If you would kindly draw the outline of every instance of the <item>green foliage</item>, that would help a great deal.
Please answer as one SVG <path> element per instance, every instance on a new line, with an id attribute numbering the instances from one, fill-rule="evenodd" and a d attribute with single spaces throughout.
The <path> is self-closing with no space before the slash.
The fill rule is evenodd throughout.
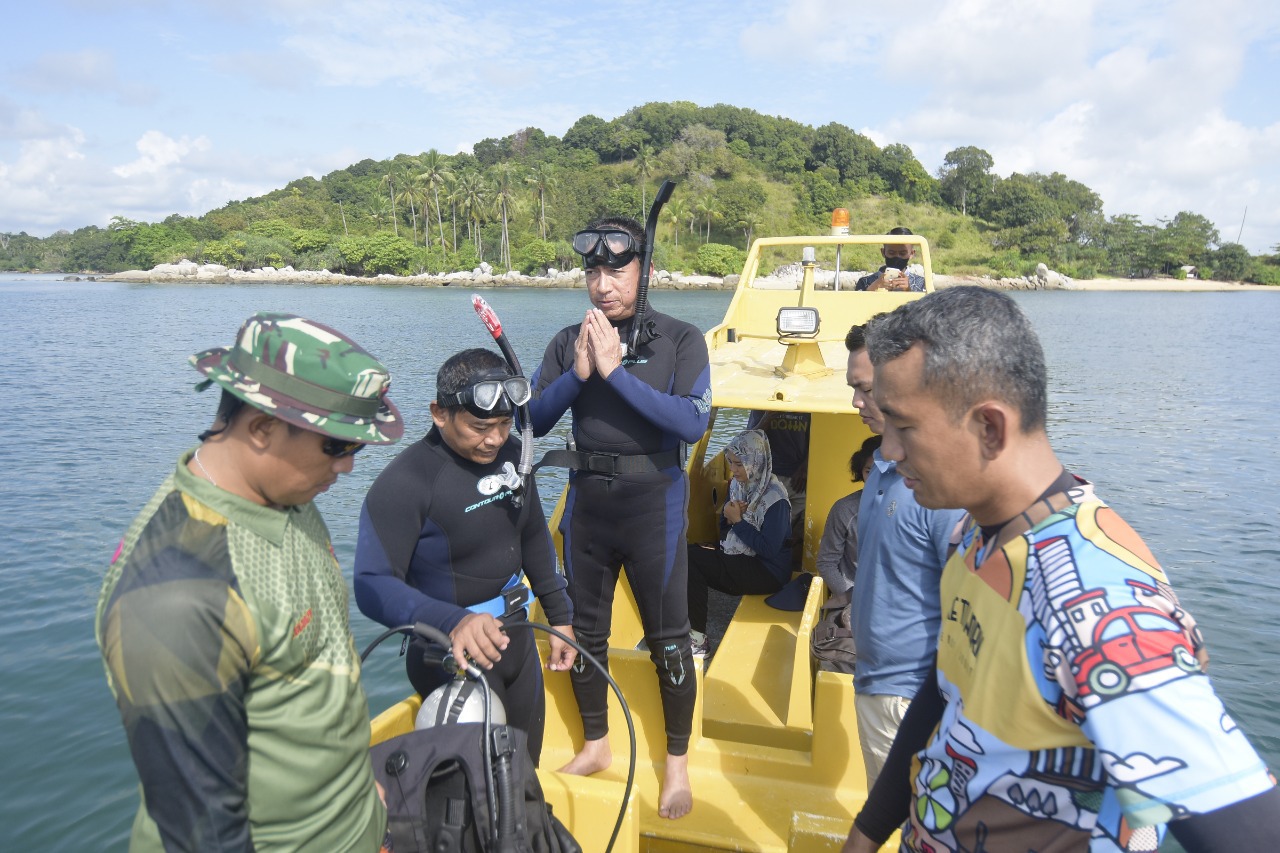
<path id="1" fill-rule="evenodd" d="M 1256 259 L 1248 275 L 1248 281 L 1255 283 L 1273 286 L 1280 286 L 1280 264 L 1276 264 L 1276 256 L 1266 256 Z"/>
<path id="2" fill-rule="evenodd" d="M 696 254 L 694 265 L 695 273 L 706 275 L 723 276 L 740 272 L 745 261 L 745 253 L 735 247 L 722 244 L 708 243 L 699 247 Z"/>
<path id="3" fill-rule="evenodd" d="M 960 209 L 963 215 L 967 215 L 970 209 L 980 209 L 989 193 L 993 190 L 997 178 L 990 172 L 995 162 L 988 152 L 973 145 L 951 150 L 945 155 L 943 165 L 939 170 L 939 190 L 943 199 L 953 207 Z"/>
<path id="4" fill-rule="evenodd" d="M 244 236 L 244 257 L 242 263 L 243 268 L 251 269 L 269 266 L 279 268 L 291 264 L 294 255 L 288 243 L 281 239 L 263 236 L 251 233 Z"/>
<path id="5" fill-rule="evenodd" d="M 752 180 L 736 179 L 716 185 L 715 194 L 724 221 L 735 225 L 750 216 L 758 215 L 768 200 L 768 193 L 760 181 Z"/>
<path id="6" fill-rule="evenodd" d="M 541 274 L 556 263 L 556 248 L 554 244 L 548 241 L 534 240 L 525 244 L 516 254 L 514 258 L 516 268 L 526 274 Z"/>
<path id="7" fill-rule="evenodd" d="M 1241 281 L 1245 279 L 1253 266 L 1251 257 L 1246 249 L 1238 243 L 1226 243 L 1219 247 L 1213 256 L 1215 279 L 1227 281 Z"/>
<path id="8" fill-rule="evenodd" d="M 355 275 L 376 275 L 384 273 L 405 275 L 411 273 L 410 262 L 415 256 L 415 248 L 409 240 L 383 232 L 365 237 L 349 237 L 338 241 L 335 247 L 343 263 L 344 272 Z"/>
<path id="9" fill-rule="evenodd" d="M 1186 280 L 1188 277 L 1188 273 L 1186 269 L 1181 267 L 1174 272 L 1174 278 L 1177 280 Z"/>
<path id="10" fill-rule="evenodd" d="M 230 237 L 225 239 L 209 241 L 204 246 L 200 257 L 204 262 L 218 264 L 231 268 L 242 269 L 246 253 L 246 242 L 243 238 Z"/>
<path id="11" fill-rule="evenodd" d="M 471 241 L 463 241 L 459 246 L 457 252 L 452 253 L 453 270 L 471 270 L 477 268 L 480 262 L 479 255 L 475 246 Z"/>

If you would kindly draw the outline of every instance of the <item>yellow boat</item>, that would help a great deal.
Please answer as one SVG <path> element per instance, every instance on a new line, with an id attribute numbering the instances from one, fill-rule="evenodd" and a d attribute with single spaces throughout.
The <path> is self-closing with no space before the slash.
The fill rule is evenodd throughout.
<path id="1" fill-rule="evenodd" d="M 688 760 L 695 808 L 681 820 L 667 820 L 657 815 L 658 788 L 665 754 L 663 715 L 650 659 L 634 599 L 624 582 L 615 601 L 609 655 L 611 673 L 621 687 L 635 722 L 638 752 L 635 782 L 613 850 L 623 853 L 702 850 L 787 851 L 838 851 L 866 795 L 865 774 L 857 733 L 852 676 L 817 670 L 810 655 L 810 635 L 827 592 L 816 577 L 802 612 L 769 608 L 762 596 L 744 596 L 700 679 Z M 811 418 L 801 569 L 813 572 L 824 523 L 833 502 L 853 490 L 846 461 L 869 434 L 854 410 L 845 378 L 847 359 L 844 338 L 850 326 L 922 295 L 914 292 L 855 292 L 853 274 L 838 271 L 843 257 L 869 257 L 887 238 L 883 235 L 766 237 L 754 241 L 724 320 L 705 334 L 710 356 L 713 405 L 709 430 L 690 451 L 689 542 L 716 540 L 718 507 L 726 495 L 727 474 L 720 448 L 753 409 L 809 413 Z M 627 727 L 617 701 L 611 698 L 610 721 L 613 767 L 592 777 L 567 776 L 550 769 L 567 763 L 582 743 L 581 724 L 567 673 L 545 672 L 547 719 L 539 778 L 547 800 L 587 853 L 607 850 L 622 803 L 627 773 Z M 420 703 L 414 695 L 374 719 L 373 743 L 410 730 Z M 816 310 L 817 332 L 783 336 L 779 326 L 809 312 L 779 312 L 799 308 Z M 893 242 L 915 245 L 928 292 L 933 289 L 928 243 L 920 236 L 894 236 Z M 759 273 L 777 261 L 800 261 L 800 283 Z M 558 549 L 562 545 L 556 532 L 565 501 L 563 493 L 550 525 Z M 545 661 L 545 633 L 538 640 Z"/>

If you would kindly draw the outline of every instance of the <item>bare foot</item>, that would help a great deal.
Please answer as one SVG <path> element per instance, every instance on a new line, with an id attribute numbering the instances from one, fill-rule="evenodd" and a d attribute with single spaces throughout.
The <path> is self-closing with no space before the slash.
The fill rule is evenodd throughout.
<path id="1" fill-rule="evenodd" d="M 693 807 L 691 788 L 688 773 L 688 754 L 677 756 L 667 754 L 664 777 L 659 800 L 659 816 L 670 819 L 678 819 L 689 813 Z"/>
<path id="2" fill-rule="evenodd" d="M 596 740 L 585 740 L 582 750 L 573 757 L 567 764 L 560 768 L 558 772 L 574 775 L 587 776 L 607 769 L 611 764 L 612 756 L 608 738 L 604 737 Z"/>

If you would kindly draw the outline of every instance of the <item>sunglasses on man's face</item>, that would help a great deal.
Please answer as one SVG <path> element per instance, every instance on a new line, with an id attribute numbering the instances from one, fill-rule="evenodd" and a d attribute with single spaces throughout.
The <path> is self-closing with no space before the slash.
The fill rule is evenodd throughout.
<path id="1" fill-rule="evenodd" d="M 323 452 L 328 456 L 339 459 L 354 455 L 365 447 L 366 443 L 329 437 L 324 439 L 322 446 Z"/>

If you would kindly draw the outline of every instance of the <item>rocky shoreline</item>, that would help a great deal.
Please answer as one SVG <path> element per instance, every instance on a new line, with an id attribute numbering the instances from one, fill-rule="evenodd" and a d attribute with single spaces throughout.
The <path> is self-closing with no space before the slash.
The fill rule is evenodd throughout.
<path id="1" fill-rule="evenodd" d="M 544 275 L 532 276 L 513 271 L 497 274 L 487 262 L 470 271 L 402 276 L 383 274 L 369 278 L 322 271 L 312 271 L 267 267 L 246 271 L 184 260 L 174 264 L 161 264 L 150 270 L 135 270 L 103 275 L 67 275 L 63 279 L 144 283 L 262 284 L 301 283 L 329 285 L 402 285 L 436 287 L 496 288 L 500 287 L 585 288 L 582 269 L 549 270 Z M 934 274 L 935 288 L 967 284 L 1009 290 L 1093 290 L 1202 291 L 1267 290 L 1280 293 L 1280 288 L 1230 282 L 1164 279 L 1122 279 L 1076 280 L 1039 265 L 1034 274 L 1020 277 L 956 276 Z M 721 277 L 657 270 L 649 283 L 653 289 L 690 290 L 733 290 L 739 279 L 738 274 Z M 757 279 L 756 286 L 761 288 L 796 289 L 803 273 L 798 263 L 778 268 L 768 276 Z M 833 270 L 815 270 L 815 287 L 825 290 L 832 289 L 835 276 Z M 851 270 L 841 272 L 841 287 L 847 289 L 866 271 Z"/>
<path id="2" fill-rule="evenodd" d="M 327 270 L 312 271 L 267 267 L 246 271 L 184 260 L 174 264 L 160 264 L 150 270 L 132 270 L 111 274 L 84 276 L 86 280 L 147 283 L 304 283 L 334 285 L 394 284 L 433 287 L 461 286 L 468 287 L 498 287 L 509 286 L 563 288 L 585 288 L 583 269 L 577 268 L 563 271 L 552 269 L 542 276 L 525 275 L 517 271 L 497 273 L 486 262 L 471 271 L 403 276 L 387 274 L 365 277 L 334 273 Z M 656 270 L 649 284 L 656 289 L 733 289 L 740 278 L 737 274 L 722 277 Z M 1071 280 L 1045 268 L 1034 276 L 1015 278 L 963 278 L 964 282 L 1008 289 L 1070 289 Z M 795 289 L 803 272 L 799 264 L 790 264 L 759 280 L 759 286 L 780 289 Z M 817 289 L 831 289 L 834 285 L 834 271 L 818 269 L 814 274 Z M 867 271 L 853 270 L 841 272 L 841 286 L 847 288 Z M 962 282 L 960 278 L 937 275 L 934 280 L 939 288 Z M 81 280 L 82 276 L 66 276 L 65 280 Z"/>

